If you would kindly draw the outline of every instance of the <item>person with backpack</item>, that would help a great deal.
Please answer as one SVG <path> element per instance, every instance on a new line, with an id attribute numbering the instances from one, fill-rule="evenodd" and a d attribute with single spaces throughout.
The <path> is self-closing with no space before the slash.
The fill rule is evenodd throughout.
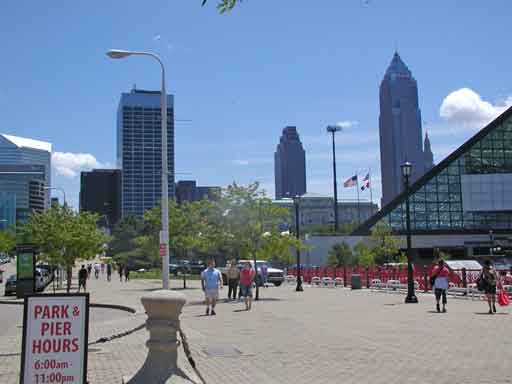
<path id="1" fill-rule="evenodd" d="M 437 264 L 433 269 L 431 275 L 431 284 L 434 291 L 436 302 L 436 309 L 439 314 L 441 312 L 440 303 L 441 297 L 443 306 L 442 312 L 446 313 L 447 298 L 446 294 L 449 287 L 449 281 L 448 279 L 450 272 L 449 268 L 445 265 L 444 260 L 440 259 Z"/>
<path id="2" fill-rule="evenodd" d="M 493 314 L 496 313 L 496 295 L 498 278 L 497 274 L 490 261 L 491 260 L 486 260 L 483 267 L 482 271 L 479 277 L 480 281 L 480 285 L 486 295 L 489 308 L 489 314 Z"/>

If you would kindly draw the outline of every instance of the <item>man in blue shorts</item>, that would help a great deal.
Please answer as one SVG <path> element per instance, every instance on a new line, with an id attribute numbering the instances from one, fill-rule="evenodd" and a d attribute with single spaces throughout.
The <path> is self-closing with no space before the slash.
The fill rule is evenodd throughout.
<path id="1" fill-rule="evenodd" d="M 222 276 L 219 270 L 215 269 L 215 262 L 212 258 L 208 262 L 208 268 L 203 271 L 201 275 L 201 282 L 202 288 L 205 294 L 205 299 L 207 308 L 206 311 L 206 315 L 216 315 L 215 310 L 216 303 L 218 299 L 219 295 L 219 288 L 222 289 L 223 287 L 223 283 Z M 210 310 L 210 305 L 211 307 L 211 313 Z"/>

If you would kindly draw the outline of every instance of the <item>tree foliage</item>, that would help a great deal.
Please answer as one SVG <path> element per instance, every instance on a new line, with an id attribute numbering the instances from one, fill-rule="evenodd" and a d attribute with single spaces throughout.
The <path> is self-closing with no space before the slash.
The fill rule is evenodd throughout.
<path id="1" fill-rule="evenodd" d="M 16 234 L 15 230 L 11 228 L 7 228 L 7 229 L 0 231 L 0 252 L 4 253 L 8 253 L 13 251 L 16 245 Z"/>
<path id="2" fill-rule="evenodd" d="M 399 252 L 401 245 L 400 240 L 393 235 L 391 228 L 386 222 L 378 222 L 373 228 L 371 232 L 371 237 L 373 245 L 373 249 L 372 250 L 375 257 L 375 261 L 378 265 L 391 262 L 398 262 L 399 258 Z"/>
<path id="3" fill-rule="evenodd" d="M 279 226 L 289 218 L 290 213 L 288 209 L 274 205 L 257 183 L 242 186 L 234 183 L 224 189 L 216 201 L 203 200 L 178 204 L 174 201 L 169 201 L 169 245 L 172 257 L 179 259 L 213 257 L 222 262 L 229 258 L 264 259 L 276 259 L 285 262 L 289 261 L 292 249 L 296 248 L 303 249 L 302 244 L 295 237 L 279 233 Z M 136 261 L 143 267 L 139 262 L 143 258 L 153 266 L 161 263 L 159 255 L 159 232 L 161 228 L 161 207 L 158 206 L 146 212 L 142 221 L 138 222 L 133 220 L 122 222 L 113 232 L 114 239 L 111 243 L 111 250 L 115 259 L 125 263 Z"/>
<path id="4" fill-rule="evenodd" d="M 336 267 L 340 267 L 344 266 L 344 267 L 352 265 L 353 261 L 353 255 L 352 251 L 350 247 L 346 242 L 341 242 L 343 243 L 338 243 L 333 245 L 329 252 L 327 263 L 331 266 Z"/>
<path id="5" fill-rule="evenodd" d="M 71 282 L 71 270 L 77 260 L 85 260 L 93 258 L 103 250 L 103 246 L 108 240 L 107 236 L 96 227 L 98 215 L 86 212 L 76 213 L 66 206 L 56 205 L 45 211 L 32 214 L 24 228 L 26 234 L 39 249 L 41 259 L 53 265 L 64 265 L 68 271 L 67 289 L 69 293 Z"/>
<path id="6" fill-rule="evenodd" d="M 231 11 L 236 5 L 242 1 L 243 0 L 219 0 L 217 4 L 217 10 L 222 14 L 226 12 Z M 208 0 L 202 0 L 202 6 L 204 6 L 207 4 Z"/>
<path id="7" fill-rule="evenodd" d="M 354 247 L 354 256 L 357 261 L 358 266 L 359 265 L 371 267 L 375 265 L 375 256 L 373 252 L 366 244 L 362 242 L 358 242 Z"/>

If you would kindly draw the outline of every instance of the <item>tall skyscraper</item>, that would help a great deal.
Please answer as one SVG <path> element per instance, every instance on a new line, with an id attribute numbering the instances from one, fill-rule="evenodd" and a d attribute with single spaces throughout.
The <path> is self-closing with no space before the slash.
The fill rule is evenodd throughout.
<path id="1" fill-rule="evenodd" d="M 80 199 L 80 211 L 86 211 L 96 213 L 101 216 L 99 221 L 100 225 L 111 228 L 118 222 L 121 217 L 121 171 L 117 169 L 95 169 L 89 172 L 81 172 Z"/>
<path id="2" fill-rule="evenodd" d="M 281 137 L 274 156 L 275 164 L 275 195 L 276 199 L 291 197 L 298 195 L 302 195 L 306 193 L 306 166 L 305 153 L 296 128 L 295 126 L 288 126 L 283 129 Z"/>
<path id="3" fill-rule="evenodd" d="M 161 164 L 162 160 L 161 143 L 161 115 L 160 92 L 134 89 L 129 93 L 123 93 L 119 104 L 117 120 L 117 161 L 122 173 L 122 186 L 121 190 L 122 210 L 122 216 L 133 215 L 142 216 L 145 211 L 156 206 L 161 199 Z M 173 96 L 167 94 L 168 112 L 168 122 L 167 126 L 168 142 L 168 166 L 169 170 L 168 183 L 169 197 L 174 197 L 174 119 Z"/>
<path id="4" fill-rule="evenodd" d="M 43 180 L 43 186 L 51 186 L 51 157 L 52 147 L 51 143 L 4 134 L 0 134 L 0 165 L 14 166 L 19 165 L 35 165 L 43 167 L 42 175 L 38 175 L 37 180 Z M 43 190 L 45 197 L 45 208 L 50 207 L 50 194 L 49 190 Z"/>
<path id="5" fill-rule="evenodd" d="M 430 140 L 428 136 L 428 133 L 426 133 L 424 143 L 424 153 L 425 173 L 434 167 L 434 156 L 432 151 L 431 146 Z"/>
<path id="6" fill-rule="evenodd" d="M 407 160 L 412 164 L 412 172 L 411 183 L 423 175 L 425 171 L 425 162 L 422 144 L 422 134 L 421 113 L 418 103 L 418 92 L 417 83 L 411 72 L 396 51 L 380 85 L 380 114 L 379 118 L 382 192 L 382 206 L 386 205 L 403 190 L 403 183 L 400 166 Z"/>

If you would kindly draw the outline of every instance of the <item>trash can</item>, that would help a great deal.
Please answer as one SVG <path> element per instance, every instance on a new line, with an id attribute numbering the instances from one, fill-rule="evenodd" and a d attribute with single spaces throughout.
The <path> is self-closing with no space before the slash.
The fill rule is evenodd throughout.
<path id="1" fill-rule="evenodd" d="M 351 279 L 351 289 L 361 289 L 362 287 L 361 275 L 359 274 L 352 274 Z"/>

